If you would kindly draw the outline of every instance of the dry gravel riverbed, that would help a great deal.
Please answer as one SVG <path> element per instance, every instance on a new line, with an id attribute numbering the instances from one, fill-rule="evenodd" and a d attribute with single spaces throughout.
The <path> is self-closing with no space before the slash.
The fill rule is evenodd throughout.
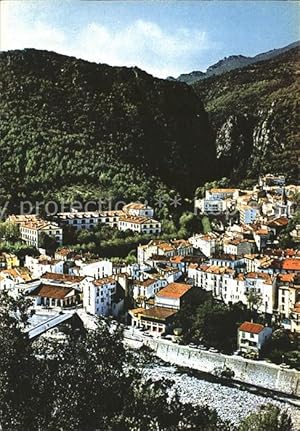
<path id="1" fill-rule="evenodd" d="M 192 375 L 192 373 L 180 370 L 176 367 L 159 362 L 145 368 L 144 372 L 146 377 L 154 379 L 167 378 L 174 381 L 174 388 L 178 390 L 180 397 L 183 402 L 190 402 L 196 404 L 206 404 L 210 407 L 215 408 L 221 418 L 225 419 L 237 424 L 246 416 L 253 411 L 257 410 L 260 406 L 268 403 L 272 403 L 289 412 L 294 422 L 295 430 L 300 430 L 300 400 L 296 400 L 289 397 L 279 399 L 277 394 L 265 396 L 248 390 L 236 387 L 231 387 L 218 382 L 212 382 L 209 377 L 206 381 L 205 376 L 200 377 Z"/>

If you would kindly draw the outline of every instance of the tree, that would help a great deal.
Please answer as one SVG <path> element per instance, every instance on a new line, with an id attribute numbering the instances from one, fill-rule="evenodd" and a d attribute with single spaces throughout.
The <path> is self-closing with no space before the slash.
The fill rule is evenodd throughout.
<path id="1" fill-rule="evenodd" d="M 112 329 L 109 321 L 100 320 L 95 331 L 66 331 L 64 342 L 41 338 L 30 344 L 24 332 L 28 319 L 28 305 L 25 299 L 16 300 L 4 294 L 1 298 L 0 319 L 0 422 L 1 428 L 15 431 L 29 431 L 33 429 L 39 431 L 94 431 L 98 430 L 119 431 L 135 430 L 139 431 L 158 430 L 172 431 L 179 430 L 229 431 L 229 425 L 221 420 L 215 412 L 206 407 L 194 406 L 188 403 L 182 404 L 176 392 L 170 391 L 172 383 L 168 381 L 154 381 L 142 377 L 142 369 L 147 359 L 140 355 L 136 358 L 123 345 L 122 332 L 120 328 Z"/>
<path id="2" fill-rule="evenodd" d="M 4 239 L 8 241 L 16 241 L 20 236 L 19 228 L 18 225 L 15 224 L 10 222 L 0 222 L 0 239 Z"/>
<path id="3" fill-rule="evenodd" d="M 247 300 L 249 309 L 252 311 L 254 310 L 257 311 L 258 309 L 262 304 L 262 297 L 261 293 L 258 292 L 253 289 L 250 289 L 247 295 Z"/>
<path id="4" fill-rule="evenodd" d="M 243 420 L 238 429 L 240 431 L 292 431 L 293 427 L 290 415 L 286 411 L 282 411 L 276 406 L 269 404 L 265 406 L 261 406 L 258 412 L 253 412 Z"/>
<path id="5" fill-rule="evenodd" d="M 42 231 L 39 243 L 39 247 L 44 248 L 48 253 L 53 254 L 55 251 L 58 245 L 58 244 L 54 238 L 43 232 Z"/>
<path id="6" fill-rule="evenodd" d="M 2 429 L 23 430 L 34 429 L 32 420 L 35 414 L 36 409 L 34 387 L 36 368 L 36 360 L 33 354 L 32 347 L 28 342 L 27 336 L 24 332 L 27 322 L 27 313 L 28 301 L 22 298 L 17 301 L 11 297 L 6 293 L 1 293 L 0 300 L 0 422 Z"/>
<path id="7" fill-rule="evenodd" d="M 184 212 L 181 216 L 179 220 L 179 226 L 180 228 L 178 234 L 181 237 L 188 237 L 192 235 L 194 233 L 198 233 L 202 231 L 202 229 L 201 218 L 193 213 L 189 212 Z"/>

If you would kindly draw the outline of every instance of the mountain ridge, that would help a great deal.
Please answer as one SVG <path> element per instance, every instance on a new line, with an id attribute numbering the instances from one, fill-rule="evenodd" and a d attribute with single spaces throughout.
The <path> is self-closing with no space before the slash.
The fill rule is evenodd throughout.
<path id="1" fill-rule="evenodd" d="M 188 84 L 193 84 L 199 80 L 206 79 L 212 76 L 220 75 L 235 69 L 247 67 L 248 65 L 267 60 L 275 57 L 289 50 L 300 46 L 300 41 L 296 41 L 292 43 L 281 48 L 277 48 L 258 54 L 254 56 L 245 56 L 240 54 L 227 56 L 207 68 L 206 72 L 198 71 L 193 71 L 189 73 L 185 73 L 180 75 L 176 78 L 170 77 L 166 79 L 176 80 L 180 82 L 184 82 Z"/>

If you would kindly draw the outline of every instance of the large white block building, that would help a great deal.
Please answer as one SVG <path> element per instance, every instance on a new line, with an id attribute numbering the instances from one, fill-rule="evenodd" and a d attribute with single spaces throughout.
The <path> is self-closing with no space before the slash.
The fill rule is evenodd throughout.
<path id="1" fill-rule="evenodd" d="M 124 304 L 124 292 L 115 279 L 111 277 L 107 277 L 95 280 L 89 278 L 85 280 L 83 287 L 83 305 L 86 312 L 94 315 L 103 316 L 107 316 L 111 315 L 117 317 L 122 311 Z"/>
<path id="2" fill-rule="evenodd" d="M 118 229 L 122 231 L 130 230 L 134 232 L 142 233 L 147 234 L 159 234 L 161 231 L 161 223 L 158 221 L 147 217 L 131 216 L 123 215 L 125 216 L 121 216 L 118 222 Z"/>
<path id="3" fill-rule="evenodd" d="M 215 188 L 206 191 L 204 199 L 195 199 L 195 208 L 200 210 L 201 213 L 215 215 L 224 213 L 228 210 L 232 210 L 234 207 L 239 195 L 239 189 L 219 189 Z"/>

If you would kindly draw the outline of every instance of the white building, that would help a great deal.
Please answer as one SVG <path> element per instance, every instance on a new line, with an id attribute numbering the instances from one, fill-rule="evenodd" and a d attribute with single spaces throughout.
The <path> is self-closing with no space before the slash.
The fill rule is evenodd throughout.
<path id="1" fill-rule="evenodd" d="M 282 188 L 285 184 L 285 176 L 283 175 L 279 175 L 267 174 L 265 175 L 260 177 L 259 180 L 259 186 L 263 188 L 263 189 L 267 189 L 270 187 L 277 186 L 281 186 Z"/>
<path id="2" fill-rule="evenodd" d="M 25 260 L 24 266 L 28 268 L 31 271 L 33 278 L 40 278 L 43 274 L 47 272 L 63 274 L 64 272 L 64 261 L 60 260 L 52 259 L 51 257 L 42 255 L 38 257 L 34 257 L 26 255 Z"/>
<path id="3" fill-rule="evenodd" d="M 248 322 L 244 322 L 238 329 L 238 349 L 243 352 L 248 353 L 252 353 L 256 356 L 258 356 L 262 348 L 268 339 L 270 339 L 272 335 L 272 329 L 257 323 Z"/>
<path id="4" fill-rule="evenodd" d="M 206 291 L 210 291 L 215 298 L 222 300 L 230 281 L 235 277 L 235 270 L 231 268 L 222 266 L 210 265 L 204 264 L 200 265 L 194 264 L 190 264 L 188 271 L 188 278 L 192 279 L 194 286 L 200 287 Z"/>
<path id="5" fill-rule="evenodd" d="M 96 280 L 90 279 L 86 279 L 83 286 L 83 306 L 87 313 L 100 316 L 107 316 L 112 315 L 116 318 L 121 312 L 124 305 L 124 292 L 115 279 L 111 277 L 106 277 Z"/>
<path id="6" fill-rule="evenodd" d="M 223 255 L 214 256 L 210 258 L 209 259 L 209 264 L 218 266 L 231 268 L 237 270 L 237 271 L 241 271 L 243 270 L 245 265 L 243 257 L 229 254 L 221 254 Z"/>
<path id="7" fill-rule="evenodd" d="M 113 263 L 107 260 L 102 260 L 94 262 L 90 263 L 86 263 L 88 264 L 83 263 L 79 271 L 79 275 L 91 277 L 95 279 L 100 279 L 104 278 L 109 277 L 113 274 Z"/>
<path id="8" fill-rule="evenodd" d="M 150 331 L 155 335 L 160 335 L 166 332 L 172 328 L 174 318 L 184 302 L 187 301 L 191 301 L 192 286 L 182 283 L 171 283 L 159 290 L 155 297 L 155 304 L 153 307 L 146 309 L 143 307 L 137 308 L 129 311 L 132 321 L 132 326 L 137 327 L 142 327 Z"/>
<path id="9" fill-rule="evenodd" d="M 158 307 L 165 307 L 173 309 L 180 309 L 183 303 L 188 297 L 190 292 L 191 292 L 192 286 L 184 283 L 171 283 L 166 286 L 159 291 L 155 296 L 155 305 Z"/>
<path id="10" fill-rule="evenodd" d="M 239 189 L 219 189 L 215 188 L 213 189 L 207 190 L 205 194 L 205 198 L 201 199 L 195 199 L 195 208 L 200 210 L 201 213 L 206 214 L 221 214 L 229 210 L 233 210 L 239 195 Z"/>
<path id="11" fill-rule="evenodd" d="M 86 229 L 90 229 L 95 227 L 99 223 L 108 225 L 108 226 L 117 228 L 119 219 L 125 213 L 121 210 L 109 211 L 89 211 L 83 212 L 73 210 L 69 212 L 64 212 L 58 213 L 56 217 L 61 224 L 69 226 L 76 230 Z"/>
<path id="12" fill-rule="evenodd" d="M 220 247 L 218 239 L 218 235 L 212 232 L 205 234 L 196 234 L 189 238 L 189 242 L 193 245 L 194 248 L 200 250 L 206 257 L 210 257 L 218 251 Z"/>
<path id="13" fill-rule="evenodd" d="M 237 239 L 233 239 L 225 241 L 224 240 L 223 246 L 223 250 L 225 254 L 240 256 L 247 254 L 251 254 L 255 251 L 256 247 L 256 244 L 254 240 L 243 239 L 239 239 L 235 238 Z"/>
<path id="14" fill-rule="evenodd" d="M 160 289 L 168 284 L 166 280 L 164 279 L 153 279 L 149 278 L 149 279 L 141 281 L 137 280 L 134 282 L 133 287 L 133 297 L 135 300 L 139 300 L 139 302 L 141 302 L 148 299 L 153 297 L 158 293 Z"/>
<path id="15" fill-rule="evenodd" d="M 120 217 L 118 224 L 118 229 L 122 231 L 130 230 L 134 232 L 142 233 L 147 234 L 159 234 L 161 231 L 161 223 L 153 219 L 147 217 L 125 216 Z"/>
<path id="16" fill-rule="evenodd" d="M 209 199 L 210 198 L 223 200 L 221 199 L 231 199 L 235 200 L 238 198 L 239 194 L 239 189 L 229 188 L 213 188 L 211 189 L 206 191 L 206 193 L 205 197 Z"/>
<path id="17" fill-rule="evenodd" d="M 25 241 L 27 244 L 35 246 L 38 249 L 41 245 L 42 238 L 44 234 L 48 235 L 50 237 L 54 238 L 57 244 L 61 245 L 63 238 L 63 231 L 61 227 L 56 223 L 38 219 L 37 221 L 27 222 L 20 225 L 20 229 L 21 239 Z"/>
<path id="18" fill-rule="evenodd" d="M 124 206 L 122 210 L 127 214 L 130 216 L 141 217 L 146 217 L 153 218 L 154 216 L 154 209 L 146 204 L 143 204 L 139 202 L 134 202 L 124 205 Z"/>
<path id="19" fill-rule="evenodd" d="M 169 258 L 176 256 L 193 256 L 193 247 L 191 243 L 186 240 L 181 239 L 179 240 L 173 240 L 169 241 L 161 240 L 152 240 L 147 244 L 138 246 L 137 256 L 138 258 L 138 263 L 141 265 L 148 262 L 155 255 L 159 256 L 163 256 Z"/>
<path id="20" fill-rule="evenodd" d="M 257 273 L 249 273 L 244 275 L 245 293 L 247 297 L 248 307 L 257 309 L 258 313 L 264 313 L 272 315 L 274 311 L 276 303 L 276 282 L 275 277 L 273 277 L 268 274 L 261 272 Z"/>
<path id="21" fill-rule="evenodd" d="M 259 208 L 254 206 L 247 205 L 243 205 L 239 207 L 240 215 L 240 222 L 243 224 L 251 224 L 259 217 L 260 213 Z"/>
<path id="22" fill-rule="evenodd" d="M 289 274 L 278 274 L 277 277 L 278 299 L 278 313 L 281 319 L 282 324 L 286 329 L 290 329 L 291 331 L 300 333 L 300 320 L 299 311 L 300 297 L 300 273 L 291 273 Z"/>
<path id="23" fill-rule="evenodd" d="M 256 309 L 258 313 L 264 314 L 264 313 L 272 315 L 276 307 L 276 286 L 275 279 L 266 273 L 250 273 L 248 274 L 238 273 L 232 268 L 206 264 L 200 265 L 190 264 L 188 271 L 188 277 L 193 280 L 194 285 L 212 293 L 215 298 L 222 300 L 227 304 L 231 304 L 241 302 L 249 308 Z"/>
<path id="24" fill-rule="evenodd" d="M 270 233 L 267 227 L 265 228 L 258 229 L 253 232 L 253 237 L 255 241 L 258 251 L 260 251 L 264 248 L 265 248 L 267 244 L 267 240 L 269 239 L 270 235 Z"/>

